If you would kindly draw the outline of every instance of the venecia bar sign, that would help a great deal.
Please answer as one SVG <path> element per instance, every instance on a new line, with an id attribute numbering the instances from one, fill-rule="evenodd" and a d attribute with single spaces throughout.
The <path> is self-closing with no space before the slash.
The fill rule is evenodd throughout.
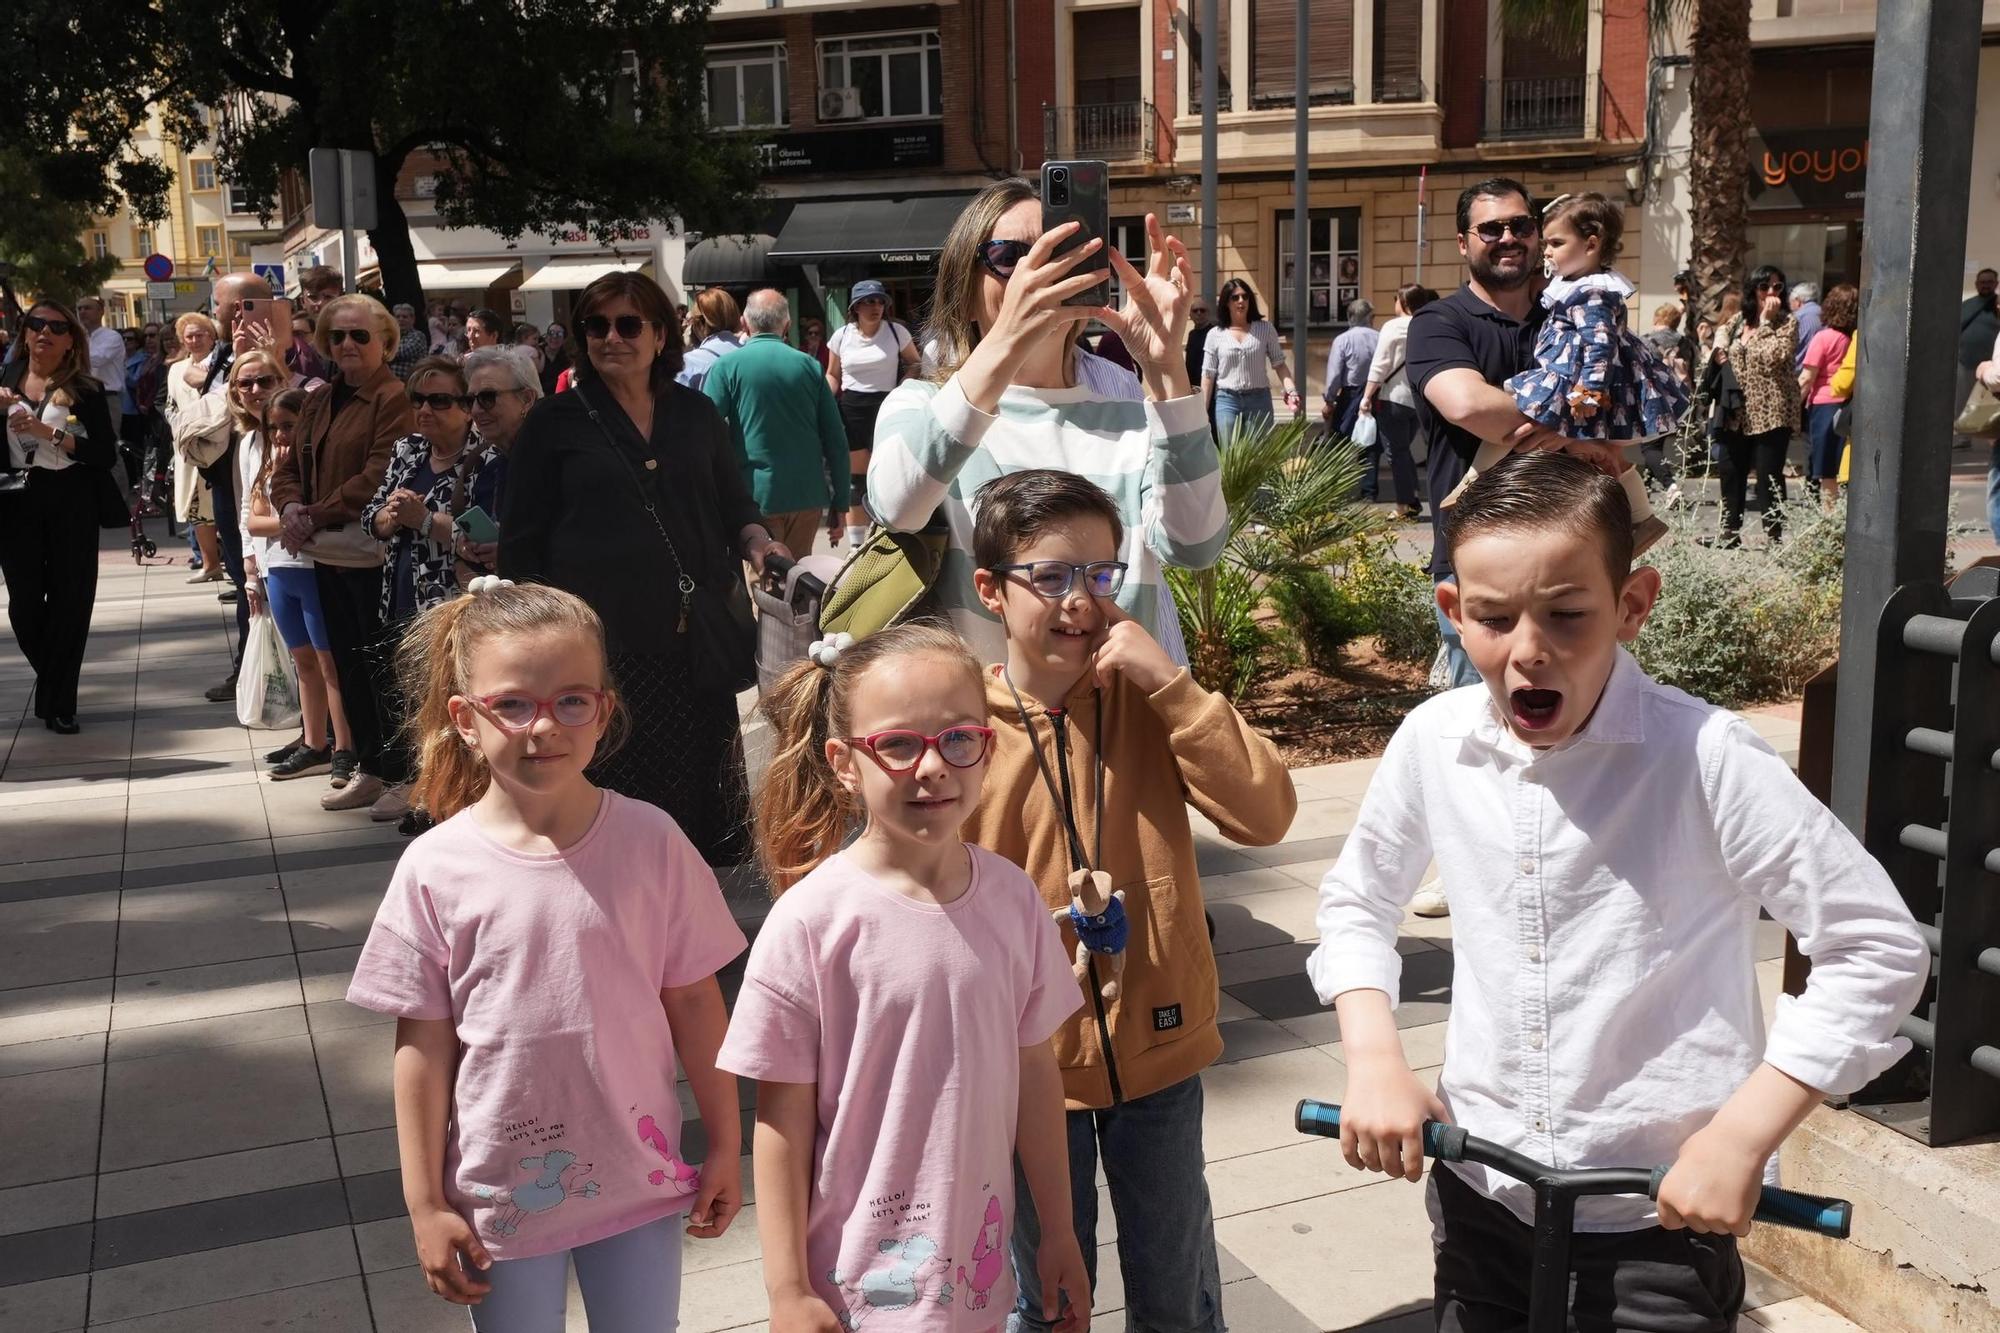
<path id="1" fill-rule="evenodd" d="M 1750 173 L 1749 200 L 1753 212 L 1788 209 L 1859 209 L 1865 198 L 1865 179 L 1869 148 L 1866 127 L 1753 133 L 1749 140 Z"/>

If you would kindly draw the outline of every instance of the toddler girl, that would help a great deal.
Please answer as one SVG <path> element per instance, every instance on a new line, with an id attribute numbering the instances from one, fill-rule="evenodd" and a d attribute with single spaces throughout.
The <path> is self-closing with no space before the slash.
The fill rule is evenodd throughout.
<path id="1" fill-rule="evenodd" d="M 1536 343 L 1537 368 L 1511 377 L 1506 385 L 1524 416 L 1571 439 L 1635 447 L 1671 433 L 1687 410 L 1688 394 L 1677 373 L 1625 325 L 1625 302 L 1636 288 L 1611 266 L 1621 250 L 1622 214 L 1618 206 L 1599 193 L 1560 196 L 1543 210 L 1545 269 L 1553 279 L 1540 297 L 1549 312 Z M 1640 473 L 1628 463 L 1619 475 L 1633 512 L 1634 555 L 1642 553 L 1667 533 L 1666 525 L 1653 513 Z M 1506 454 L 1508 445 L 1488 443 L 1477 453 L 1473 469 L 1452 497 Z"/>
<path id="2" fill-rule="evenodd" d="M 978 803 L 991 741 L 981 669 L 961 639 L 945 627 L 912 621 L 853 643 L 820 644 L 764 698 L 777 750 L 756 799 L 760 851 L 779 897 L 757 940 L 719 1064 L 759 1082 L 754 1158 L 763 1259 L 773 1333 L 929 1330 L 990 1333 L 1015 1305 L 1007 1238 L 1013 1226 L 1015 1154 L 1045 1227 L 1037 1261 L 1045 1309 L 1072 1302 L 1060 1328 L 1088 1328 L 1090 1289 L 1072 1226 L 1062 1083 L 1049 1038 L 1082 1000 L 1058 931 L 1032 883 L 1014 864 L 959 840 L 959 828 Z M 864 821 L 858 839 L 841 847 L 853 821 Z"/>
<path id="3" fill-rule="evenodd" d="M 559 590 L 480 578 L 470 594 L 423 611 L 402 644 L 405 697 L 421 703 L 410 723 L 419 803 L 442 821 L 404 853 L 357 965 L 348 1001 L 397 1016 L 394 1087 L 404 1192 L 426 1281 L 444 1299 L 469 1306 L 480 1333 L 556 1333 L 564 1327 L 567 1265 L 573 1260 L 591 1326 L 624 1330 L 675 1330 L 682 1258 L 676 1216 L 689 1212 L 691 1236 L 720 1237 L 741 1205 L 736 1084 L 714 1064 L 727 1019 L 714 973 L 745 947 L 709 869 L 671 818 L 655 807 L 595 788 L 583 775 L 619 716 L 598 619 L 582 600 Z M 707 1161 L 698 1171 L 681 1159 L 675 1058 L 680 1058 L 708 1134 Z"/>

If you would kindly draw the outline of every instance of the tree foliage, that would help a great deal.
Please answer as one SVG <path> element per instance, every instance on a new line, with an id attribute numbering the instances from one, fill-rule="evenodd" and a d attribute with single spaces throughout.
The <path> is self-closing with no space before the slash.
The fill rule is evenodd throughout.
<path id="1" fill-rule="evenodd" d="M 674 216 L 710 231 L 740 227 L 753 199 L 758 162 L 755 144 L 708 130 L 703 110 L 705 20 L 710 0 L 397 0 L 133 0 L 111 21 L 89 21 L 64 0 L 21 0 L 10 8 L 10 33 L 32 36 L 0 54 L 0 142 L 21 144 L 67 199 L 105 215 L 127 201 L 142 218 L 162 216 L 169 182 L 164 169 L 130 153 L 133 130 L 157 107 L 171 136 L 190 147 L 202 141 L 199 108 L 220 107 L 217 159 L 222 176 L 255 198 L 276 199 L 281 171 L 303 168 L 314 147 L 361 149 L 376 154 L 380 225 L 370 233 L 392 296 L 415 299 L 417 267 L 394 185 L 406 162 L 422 149 L 438 155 L 436 208 L 446 225 L 478 225 L 506 235 L 575 228 L 608 240 L 631 226 Z"/>

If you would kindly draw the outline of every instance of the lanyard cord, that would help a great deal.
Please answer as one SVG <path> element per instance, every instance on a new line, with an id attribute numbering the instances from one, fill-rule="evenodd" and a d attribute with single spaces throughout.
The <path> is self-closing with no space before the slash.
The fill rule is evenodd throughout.
<path id="1" fill-rule="evenodd" d="M 1043 756 L 1034 722 L 1010 674 L 1003 664 L 1002 673 L 1022 718 L 1041 780 L 1063 816 L 1067 849 L 1072 871 L 1093 868 L 1091 859 L 1086 857 L 1082 839 L 1074 815 L 1074 803 L 1068 757 L 1066 714 L 1062 708 L 1048 709 L 1054 740 L 1057 769 L 1061 779 L 1060 792 Z M 1102 740 L 1102 700 L 1100 691 L 1092 690 L 1095 704 L 1093 775 L 1094 779 L 1095 861 L 1099 867 L 1102 862 L 1104 759 Z"/>

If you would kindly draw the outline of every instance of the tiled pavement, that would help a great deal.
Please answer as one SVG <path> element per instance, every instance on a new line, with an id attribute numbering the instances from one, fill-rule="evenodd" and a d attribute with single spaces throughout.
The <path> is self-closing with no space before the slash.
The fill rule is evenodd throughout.
<path id="1" fill-rule="evenodd" d="M 401 840 L 362 817 L 318 810 L 319 781 L 262 782 L 255 756 L 283 738 L 247 732 L 199 693 L 227 670 L 227 610 L 176 561 L 141 570 L 107 544 L 77 738 L 54 737 L 29 718 L 0 730 L 0 1275 L 0 1331 L 46 1333 L 80 1328 L 185 1333 L 281 1328 L 398 1333 L 464 1329 L 464 1316 L 428 1294 L 414 1268 L 397 1178 L 390 1087 L 391 1022 L 343 1003 L 345 981 Z M 1206 1077 L 1206 1146 L 1231 1326 L 1243 1333 L 1425 1329 L 1430 1263 L 1419 1189 L 1350 1173 L 1333 1144 L 1296 1135 L 1290 1112 L 1299 1096 L 1338 1099 L 1346 1077 L 1335 1017 L 1317 1005 L 1300 971 L 1314 938 L 1314 886 L 1349 829 L 1371 762 L 1299 771 L 1301 810 L 1285 845 L 1237 850 L 1205 834 L 1201 861 L 1218 933 L 1227 1055 Z M 762 1329 L 753 1207 L 721 1242 L 688 1242 L 683 1330 Z M 1407 956 L 1401 1021 L 1413 1062 L 1435 1072 L 1450 992 L 1450 923 L 1410 920 L 1400 947 Z M 1814 1303 L 1762 1278 L 1754 1321 L 1776 1330 L 1852 1328 Z M 31 678 L 11 640 L 0 636 L 0 697 L 11 711 L 25 703 Z M 1097 1302 L 1102 1327 L 1121 1327 L 1122 1281 L 1107 1232 Z M 1754 720 L 1782 748 L 1795 744 L 1796 721 L 1771 713 Z"/>

